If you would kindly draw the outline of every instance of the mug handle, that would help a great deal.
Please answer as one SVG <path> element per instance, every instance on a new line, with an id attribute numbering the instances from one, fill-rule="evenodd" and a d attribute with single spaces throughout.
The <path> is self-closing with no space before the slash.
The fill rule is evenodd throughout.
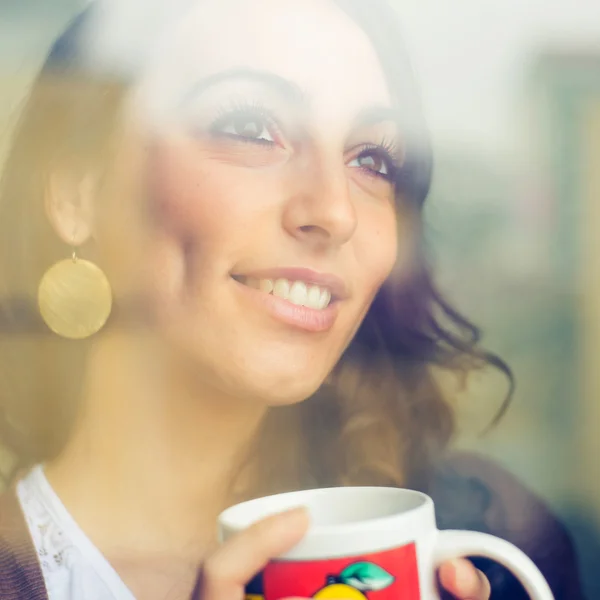
<path id="1" fill-rule="evenodd" d="M 530 596 L 532 600 L 555 600 L 550 587 L 537 567 L 527 555 L 511 543 L 491 535 L 478 532 L 455 530 L 439 531 L 434 552 L 434 564 L 436 569 L 445 561 L 467 556 L 476 556 L 492 559 L 509 569 L 517 578 Z"/>

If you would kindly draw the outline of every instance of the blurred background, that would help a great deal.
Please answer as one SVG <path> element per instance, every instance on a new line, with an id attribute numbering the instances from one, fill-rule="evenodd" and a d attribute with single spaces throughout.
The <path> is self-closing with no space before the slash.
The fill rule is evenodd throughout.
<path id="1" fill-rule="evenodd" d="M 444 291 L 482 327 L 487 346 L 505 358 L 514 369 L 518 385 L 515 399 L 504 419 L 490 434 L 480 435 L 498 407 L 506 387 L 501 378 L 482 376 L 458 400 L 459 430 L 455 445 L 491 455 L 541 495 L 568 525 L 577 546 L 588 598 L 600 598 L 600 305 L 600 1 L 591 0 L 393 0 L 400 14 L 434 140 L 436 161 L 434 186 L 427 210 L 430 249 Z M 83 0 L 0 0 L 0 171 L 28 87 L 49 46 L 67 22 L 84 4 Z"/>

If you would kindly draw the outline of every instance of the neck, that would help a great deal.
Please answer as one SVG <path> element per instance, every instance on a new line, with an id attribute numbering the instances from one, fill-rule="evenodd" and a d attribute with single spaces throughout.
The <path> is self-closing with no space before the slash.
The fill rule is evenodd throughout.
<path id="1" fill-rule="evenodd" d="M 125 549 L 133 555 L 166 554 L 187 554 L 190 559 L 197 560 L 212 541 L 217 514 L 228 504 L 231 483 L 266 412 L 265 407 L 231 398 L 193 382 L 192 378 L 173 367 L 174 361 L 153 352 L 152 340 L 108 335 L 99 341 L 90 358 L 81 413 L 69 442 L 61 455 L 46 466 L 47 477 L 75 519 L 96 545 L 107 555 Z"/>

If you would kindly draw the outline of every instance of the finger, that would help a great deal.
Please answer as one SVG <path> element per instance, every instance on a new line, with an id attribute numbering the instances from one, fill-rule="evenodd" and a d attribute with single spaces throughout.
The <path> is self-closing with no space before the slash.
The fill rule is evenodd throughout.
<path id="1" fill-rule="evenodd" d="M 438 575 L 441 585 L 459 600 L 489 600 L 491 592 L 491 588 L 488 580 L 483 573 L 475 568 L 471 562 L 465 559 L 458 559 L 441 564 Z"/>
<path id="2" fill-rule="evenodd" d="M 306 533 L 309 523 L 308 514 L 305 509 L 297 509 L 269 517 L 251 526 L 222 545 L 206 561 L 203 568 L 200 589 L 200 599 L 205 600 L 237 600 L 243 597 L 245 585 L 273 558 L 286 552 L 296 545 Z"/>

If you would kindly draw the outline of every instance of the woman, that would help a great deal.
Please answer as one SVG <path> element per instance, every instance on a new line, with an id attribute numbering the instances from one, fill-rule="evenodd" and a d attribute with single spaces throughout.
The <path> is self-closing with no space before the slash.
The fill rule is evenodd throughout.
<path id="1" fill-rule="evenodd" d="M 505 474 L 474 458 L 446 460 L 443 453 L 452 433 L 452 413 L 433 377 L 434 367 L 461 374 L 489 363 L 504 366 L 478 348 L 476 330 L 439 297 L 423 258 L 421 208 L 430 180 L 429 149 L 419 105 L 391 10 L 382 1 L 276 0 L 193 0 L 147 7 L 144 35 L 138 35 L 139 15 L 127 23 L 127 3 L 101 0 L 58 41 L 34 87 L 7 167 L 0 207 L 3 321 L 2 352 L 2 438 L 19 459 L 10 479 L 18 484 L 4 497 L 0 588 L 8 598 L 187 598 L 193 593 L 206 600 L 242 598 L 244 584 L 270 559 L 298 542 L 307 527 L 305 513 L 295 512 L 266 521 L 218 550 L 213 540 L 215 517 L 226 505 L 251 496 L 312 486 L 368 483 L 409 486 L 429 491 L 437 500 L 441 525 L 485 529 L 519 543 L 539 563 L 559 598 L 580 598 L 570 544 L 561 529 L 539 504 Z M 495 598 L 525 598 L 524 592 L 507 572 L 495 565 L 459 561 L 441 568 L 440 585 L 455 598 L 475 599 Z M 538 519 L 523 540 L 510 527 L 528 510 Z M 501 500 L 506 493 L 520 504 L 515 514 Z M 547 556 L 534 553 L 541 540 Z M 68 304 L 76 294 L 84 304 Z"/>

